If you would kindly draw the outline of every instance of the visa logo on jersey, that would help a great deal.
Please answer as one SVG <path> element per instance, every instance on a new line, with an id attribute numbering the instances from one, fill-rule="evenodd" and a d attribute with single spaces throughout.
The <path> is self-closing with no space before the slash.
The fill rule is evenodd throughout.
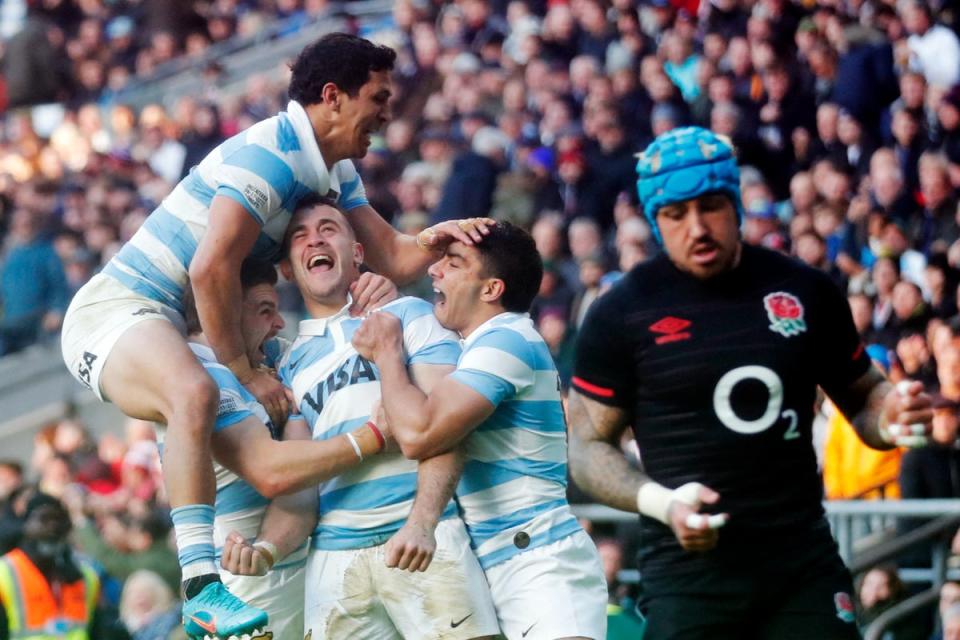
<path id="1" fill-rule="evenodd" d="M 376 368 L 369 362 L 358 354 L 345 361 L 316 386 L 313 392 L 309 392 L 304 395 L 304 401 L 319 415 L 322 411 L 325 403 L 332 393 L 348 386 L 364 382 L 369 382 L 378 380 Z"/>

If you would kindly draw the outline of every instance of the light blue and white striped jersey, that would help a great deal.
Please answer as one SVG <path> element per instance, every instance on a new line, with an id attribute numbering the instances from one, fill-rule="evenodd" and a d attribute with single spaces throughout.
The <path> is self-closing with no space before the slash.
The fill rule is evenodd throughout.
<path id="1" fill-rule="evenodd" d="M 232 531 L 236 531 L 249 541 L 255 540 L 259 532 L 269 501 L 247 482 L 214 460 L 216 483 L 214 534 L 216 556 L 219 561 L 226 536 Z M 190 347 L 220 390 L 220 398 L 214 431 L 219 432 L 232 426 L 251 416 L 255 417 L 271 432 L 271 436 L 276 438 L 272 424 L 264 408 L 248 390 L 244 387 L 230 370 L 216 361 L 212 349 L 203 345 L 190 342 Z M 277 564 L 276 569 L 305 565 L 308 546 L 306 542 Z"/>
<path id="2" fill-rule="evenodd" d="M 349 303 L 332 317 L 303 320 L 299 326 L 299 336 L 281 362 L 279 377 L 292 390 L 301 414 L 311 428 L 314 440 L 331 439 L 365 424 L 381 395 L 379 370 L 374 364 L 361 357 L 350 342 L 362 319 L 349 317 Z M 357 549 L 382 544 L 403 525 L 411 509 L 416 490 L 418 463 L 397 453 L 379 455 L 319 485 L 318 524 L 312 538 L 313 548 L 327 550 Z M 381 311 L 393 314 L 401 320 L 407 364 L 455 365 L 460 352 L 458 337 L 441 326 L 433 315 L 431 304 L 417 298 L 403 297 L 383 307 Z M 452 500 L 442 516 L 446 518 L 457 514 Z"/>
<path id="3" fill-rule="evenodd" d="M 282 240 L 296 202 L 311 193 L 335 196 L 341 207 L 347 211 L 367 203 L 364 186 L 352 162 L 348 160 L 337 162 L 331 171 L 327 170 L 306 112 L 296 101 L 290 101 L 287 111 L 260 122 L 227 140 L 212 151 L 186 176 L 151 214 L 140 229 L 102 271 L 133 291 L 182 312 L 181 298 L 191 261 L 208 226 L 211 202 L 216 195 L 228 196 L 240 203 L 262 229 L 250 255 L 266 259 L 277 259 Z"/>
<path id="4" fill-rule="evenodd" d="M 558 374 L 548 347 L 536 330 L 528 314 L 506 312 L 495 316 L 476 329 L 464 342 L 463 351 L 452 377 L 487 398 L 496 408 L 491 416 L 477 427 L 465 441 L 466 465 L 456 493 L 462 515 L 481 566 L 485 569 L 507 560 L 524 550 L 544 546 L 581 530 L 566 501 L 567 465 L 567 441 Z"/>

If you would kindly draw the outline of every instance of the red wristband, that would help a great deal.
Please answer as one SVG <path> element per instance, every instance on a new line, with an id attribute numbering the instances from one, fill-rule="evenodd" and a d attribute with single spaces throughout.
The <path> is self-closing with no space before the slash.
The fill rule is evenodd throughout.
<path id="1" fill-rule="evenodd" d="M 376 425 L 371 421 L 369 421 L 365 424 L 370 428 L 378 442 L 378 453 L 382 451 L 386 445 L 385 437 Z"/>

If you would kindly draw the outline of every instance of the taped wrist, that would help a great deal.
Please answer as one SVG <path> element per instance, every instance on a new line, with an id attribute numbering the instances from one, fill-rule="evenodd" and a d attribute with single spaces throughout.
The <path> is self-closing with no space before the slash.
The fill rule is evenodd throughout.
<path id="1" fill-rule="evenodd" d="M 672 502 L 677 501 L 695 508 L 699 506 L 699 491 L 702 485 L 696 482 L 688 483 L 674 490 L 669 489 L 653 481 L 643 483 L 638 491 L 637 498 L 638 511 L 642 514 L 655 519 L 669 526 L 670 522 L 669 513 Z"/>
<path id="2" fill-rule="evenodd" d="M 275 564 L 277 555 L 277 547 L 273 544 L 265 540 L 254 542 L 253 546 L 267 562 L 268 570 Z"/>

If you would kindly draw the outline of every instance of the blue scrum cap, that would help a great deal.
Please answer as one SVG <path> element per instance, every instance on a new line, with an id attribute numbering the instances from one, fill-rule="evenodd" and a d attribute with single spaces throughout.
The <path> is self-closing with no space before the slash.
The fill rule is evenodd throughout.
<path id="1" fill-rule="evenodd" d="M 657 137 L 640 156 L 636 169 L 638 174 L 637 186 L 639 198 L 656 240 L 662 244 L 662 239 L 656 221 L 657 212 L 666 205 L 695 198 L 706 193 L 720 192 L 729 196 L 733 202 L 739 221 L 743 219 L 744 212 L 740 194 L 740 172 L 730 143 L 707 129 L 699 127 L 684 127 L 671 130 Z"/>

